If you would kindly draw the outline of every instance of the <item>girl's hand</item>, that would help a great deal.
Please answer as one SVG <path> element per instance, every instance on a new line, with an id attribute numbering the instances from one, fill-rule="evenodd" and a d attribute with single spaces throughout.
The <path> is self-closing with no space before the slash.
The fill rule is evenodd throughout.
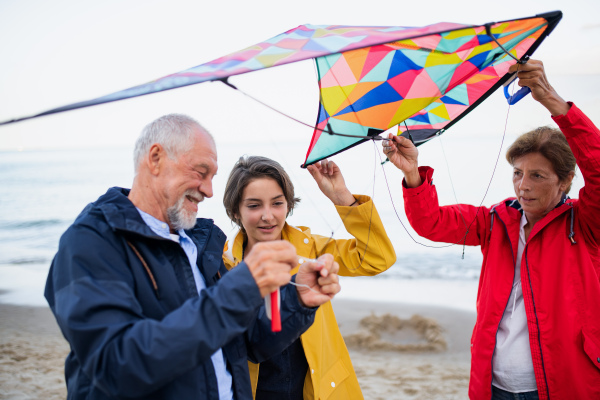
<path id="1" fill-rule="evenodd" d="M 306 168 L 315 180 L 323 194 L 331 200 L 335 205 L 342 206 L 349 206 L 355 203 L 355 199 L 347 188 L 342 174 L 340 169 L 333 161 L 329 161 L 325 159 L 317 163 L 311 165 Z"/>

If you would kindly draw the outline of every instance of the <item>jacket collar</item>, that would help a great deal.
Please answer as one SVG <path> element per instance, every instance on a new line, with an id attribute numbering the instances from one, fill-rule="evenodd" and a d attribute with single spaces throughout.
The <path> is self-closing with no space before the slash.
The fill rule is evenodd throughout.
<path id="1" fill-rule="evenodd" d="M 128 197 L 130 189 L 116 187 L 112 187 L 95 202 L 88 206 L 81 214 L 85 214 L 90 207 L 98 209 L 104 216 L 109 226 L 116 231 L 118 230 L 133 234 L 154 238 L 161 240 L 166 240 L 154 233 L 143 220 L 138 211 Z M 200 218 L 196 220 L 196 225 L 190 230 L 184 231 L 190 236 L 205 235 L 214 225 L 213 219 L 206 219 Z"/>
<path id="2" fill-rule="evenodd" d="M 522 207 L 515 198 L 509 198 L 503 202 L 493 206 L 489 213 L 492 214 L 491 228 L 493 228 L 494 213 L 497 213 L 499 217 L 503 220 L 509 230 L 509 234 L 514 231 L 518 231 L 520 224 L 521 217 L 523 213 Z M 573 239 L 574 234 L 573 229 L 573 221 L 574 217 L 573 212 L 573 206 L 569 200 L 571 199 L 564 193 L 561 198 L 561 199 L 553 209 L 537 223 L 535 225 L 530 235 L 530 239 L 534 236 L 553 220 L 560 215 L 570 210 L 571 223 L 570 228 L 567 232 L 569 238 L 574 245 L 576 243 Z"/>
<path id="3" fill-rule="evenodd" d="M 240 229 L 236 234 L 227 252 L 226 256 L 231 260 L 233 260 L 233 265 L 236 265 L 242 261 L 244 253 L 244 244 L 247 240 L 245 234 Z M 286 222 L 282 230 L 282 239 L 294 244 L 303 242 L 305 238 L 312 241 L 312 237 L 308 234 L 305 231 L 302 227 L 297 227 L 290 225 Z"/>
<path id="4" fill-rule="evenodd" d="M 508 207 L 515 209 L 521 213 L 522 215 L 523 213 L 522 207 L 516 198 L 512 199 L 509 199 L 505 201 L 505 205 Z M 563 194 L 560 200 L 554 208 L 554 209 L 558 208 L 566 203 L 570 198 L 564 193 Z"/>

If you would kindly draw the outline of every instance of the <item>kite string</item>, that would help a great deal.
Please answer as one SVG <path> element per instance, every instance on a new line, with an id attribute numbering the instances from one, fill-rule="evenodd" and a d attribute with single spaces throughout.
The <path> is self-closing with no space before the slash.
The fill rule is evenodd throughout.
<path id="1" fill-rule="evenodd" d="M 458 208 L 461 218 L 466 229 L 467 225 L 464 216 L 462 212 L 461 206 L 459 202 L 457 197 L 456 192 L 451 175 L 450 169 L 448 161 L 444 147 L 441 135 L 439 135 L 438 138 L 446 166 L 448 174 L 449 179 L 456 204 Z"/>
<path id="2" fill-rule="evenodd" d="M 468 233 L 468 229 L 466 221 L 463 214 L 461 205 L 457 197 L 455 188 L 453 182 L 452 176 L 449 165 L 447 157 L 445 151 L 441 135 L 438 135 L 438 138 L 443 155 L 446 166 L 449 179 L 452 190 L 454 197 L 461 219 L 466 230 L 466 233 L 464 237 L 463 246 L 463 250 L 461 258 L 464 259 L 465 250 L 466 244 L 466 238 Z"/>
<path id="3" fill-rule="evenodd" d="M 502 151 L 506 134 L 508 123 L 511 106 L 509 102 L 505 119 L 505 123 L 501 141 L 500 147 L 489 182 L 483 197 L 478 207 L 474 218 L 466 228 L 465 234 L 458 242 L 440 246 L 434 246 L 425 244 L 417 241 L 410 233 L 402 221 L 399 215 L 395 205 L 385 170 L 383 161 L 381 164 L 381 168 L 383 172 L 387 188 L 396 217 L 408 235 L 415 243 L 427 248 L 446 248 L 463 242 L 463 252 L 462 257 L 464 260 L 464 254 L 467 236 L 468 236 L 470 228 L 475 221 L 482 207 L 483 202 L 484 202 L 494 177 Z M 519 65 L 516 72 L 518 73 Z M 381 161 L 381 156 L 379 154 L 380 159 Z M 452 185 L 453 189 L 454 192 L 453 183 Z M 445 158 L 445 151 L 444 156 Z M 455 198 L 456 200 L 456 193 Z M 461 216 L 462 218 L 462 211 Z"/>
<path id="4" fill-rule="evenodd" d="M 486 190 L 475 215 L 473 219 L 466 229 L 465 235 L 458 242 L 440 246 L 432 246 L 421 243 L 414 239 L 406 227 L 402 222 L 394 203 L 385 171 L 383 165 L 384 163 L 381 159 L 381 155 L 377 152 L 379 158 L 381 162 L 382 169 L 394 211 L 399 221 L 411 239 L 416 243 L 425 247 L 434 248 L 442 248 L 449 247 L 464 241 L 463 246 L 463 260 L 464 258 L 464 247 L 470 228 L 477 218 L 478 214 L 490 188 L 492 183 L 501 153 L 506 133 L 510 108 L 510 103 L 508 107 L 500 149 L 488 184 Z M 224 78 L 222 82 L 234 89 L 274 111 L 301 124 L 323 132 L 340 136 L 369 139 L 374 141 L 377 140 L 390 140 L 379 136 L 367 136 L 347 135 L 336 133 L 330 130 L 326 131 L 319 128 L 303 122 L 282 112 L 237 88 L 237 87 L 231 84 Z M 321 250 L 322 252 L 330 240 L 333 240 L 334 230 L 332 230 L 331 236 Z M 350 213 L 348 213 L 342 220 L 343 223 Z M 373 184 L 373 198 L 374 196 L 375 181 Z M 369 226 L 369 238 L 370 236 L 371 220 Z M 462 212 L 459 207 L 459 209 L 462 218 Z M 451 182 L 453 190 L 454 191 L 453 183 Z M 321 214 L 321 218 L 326 220 Z M 463 224 L 465 222 L 463 216 Z M 337 243 L 335 242 L 337 248 Z M 366 256 L 366 247 L 365 254 Z"/>
<path id="5" fill-rule="evenodd" d="M 349 271 L 353 273 L 357 271 L 361 268 L 367 253 L 370 237 L 371 232 L 372 220 L 374 209 L 375 187 L 375 183 L 377 168 L 377 159 L 374 155 L 374 160 L 375 164 L 373 170 L 373 179 L 371 203 L 369 223 L 368 227 L 367 238 L 364 249 L 364 252 L 360 259 L 359 265 L 355 268 L 348 265 L 344 265 Z M 314 249 L 318 259 L 318 257 L 323 254 L 329 242 L 332 241 L 336 249 L 338 254 L 342 254 L 342 250 L 338 246 L 337 240 L 333 239 L 335 231 L 332 231 L 330 236 L 326 242 L 322 247 L 321 250 L 318 250 L 315 243 L 313 242 Z M 355 211 L 353 207 L 351 207 L 342 219 L 341 224 L 344 224 L 345 221 L 353 211 Z M 374 140 L 373 142 L 375 154 L 378 154 L 376 145 Z"/>
<path id="6" fill-rule="evenodd" d="M 333 229 L 326 218 L 321 213 L 319 209 L 309 195 L 309 199 L 319 215 L 331 229 L 331 235 L 319 251 L 316 247 L 316 245 L 313 241 L 314 250 L 317 258 L 323 253 L 330 241 L 333 241 L 335 247 L 339 254 L 343 253 L 339 248 L 335 239 L 333 239 L 335 232 L 340 227 Z M 365 248 L 364 253 L 361 257 L 359 265 L 355 268 L 346 267 L 352 272 L 360 269 L 365 258 L 370 238 L 372 220 L 372 216 L 374 209 L 374 194 L 375 186 L 376 164 L 373 171 L 373 193 L 368 230 L 367 241 L 365 244 Z M 222 80 L 225 84 L 272 110 L 297 122 L 315 129 L 318 129 L 286 114 L 274 108 L 246 93 L 236 87 L 225 80 Z M 366 136 L 365 138 L 373 141 L 375 152 L 377 152 L 375 140 L 389 140 L 389 139 L 376 136 Z M 343 224 L 353 210 L 352 207 L 342 219 L 341 224 Z M 275 141 L 271 137 L 271 142 L 277 150 L 281 153 Z M 355 135 L 347 135 L 337 134 L 336 135 L 362 138 Z M 304 192 L 308 193 L 303 189 L 301 185 L 299 185 Z M 296 178 L 296 182 L 300 182 L 300 180 Z M 295 176 L 294 172 L 291 173 Z M 289 170 L 294 171 L 294 169 Z"/>
<path id="7" fill-rule="evenodd" d="M 268 108 L 296 122 L 320 131 L 339 136 L 349 137 L 361 139 L 372 140 L 374 145 L 375 152 L 377 152 L 375 141 L 378 140 L 388 140 L 390 139 L 378 136 L 362 136 L 341 134 L 333 132 L 329 126 L 328 132 L 317 127 L 305 123 L 280 111 L 260 100 L 241 90 L 229 82 L 225 79 L 220 80 L 231 88 L 238 91 L 251 99 Z M 319 215 L 331 229 L 331 235 L 319 251 L 316 247 L 316 245 L 313 241 L 313 248 L 318 257 L 323 253 L 329 242 L 333 240 L 334 244 L 338 253 L 342 253 L 337 244 L 337 241 L 333 237 L 335 233 L 348 217 L 353 210 L 351 208 L 342 219 L 341 224 L 335 229 L 333 229 L 326 218 L 320 213 L 319 209 L 309 195 L 309 199 Z M 365 257 L 370 237 L 372 220 L 372 216 L 374 209 L 374 193 L 375 187 L 376 165 L 375 165 L 373 173 L 373 192 L 368 231 L 367 241 L 365 244 L 365 248 L 364 253 L 361 258 L 358 267 L 352 268 L 347 267 L 352 273 L 361 267 Z M 275 141 L 271 137 L 271 142 L 280 153 L 281 153 Z M 292 171 L 294 171 L 294 169 L 287 168 Z M 296 182 L 301 182 L 297 178 Z M 301 185 L 297 185 L 302 189 Z M 291 173 L 295 176 L 294 172 Z"/>
<path id="8" fill-rule="evenodd" d="M 384 137 L 378 136 L 368 136 L 347 134 L 336 132 L 334 132 L 329 124 L 327 130 L 320 128 L 314 125 L 309 124 L 281 111 L 259 99 L 240 89 L 236 86 L 232 84 L 225 78 L 219 80 L 229 87 L 237 91 L 264 106 L 279 114 L 300 124 L 310 128 L 316 131 L 323 132 L 332 135 L 351 138 L 369 140 L 377 140 L 386 141 L 390 139 Z"/>

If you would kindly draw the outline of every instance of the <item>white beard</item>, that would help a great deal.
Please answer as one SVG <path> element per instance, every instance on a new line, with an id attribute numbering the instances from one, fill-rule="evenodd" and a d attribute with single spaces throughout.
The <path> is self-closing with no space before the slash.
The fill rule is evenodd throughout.
<path id="1" fill-rule="evenodd" d="M 199 197 L 201 202 L 203 198 L 197 191 L 188 190 L 184 194 L 175 204 L 167 209 L 167 215 L 171 228 L 177 231 L 181 229 L 190 229 L 195 226 L 197 213 L 186 209 L 183 206 L 187 196 L 197 198 Z"/>

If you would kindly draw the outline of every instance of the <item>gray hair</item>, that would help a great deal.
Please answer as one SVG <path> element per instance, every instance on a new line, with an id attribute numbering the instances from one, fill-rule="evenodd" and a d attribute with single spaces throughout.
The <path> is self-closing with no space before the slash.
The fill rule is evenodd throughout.
<path id="1" fill-rule="evenodd" d="M 186 115 L 180 114 L 167 114 L 147 124 L 143 129 L 135 144 L 134 151 L 134 170 L 136 174 L 143 159 L 148 153 L 153 144 L 158 144 L 162 145 L 166 152 L 168 157 L 174 160 L 184 152 L 192 147 L 192 135 L 195 129 L 198 128 L 209 136 L 214 144 L 214 140 L 208 131 L 201 126 L 196 120 Z"/>

